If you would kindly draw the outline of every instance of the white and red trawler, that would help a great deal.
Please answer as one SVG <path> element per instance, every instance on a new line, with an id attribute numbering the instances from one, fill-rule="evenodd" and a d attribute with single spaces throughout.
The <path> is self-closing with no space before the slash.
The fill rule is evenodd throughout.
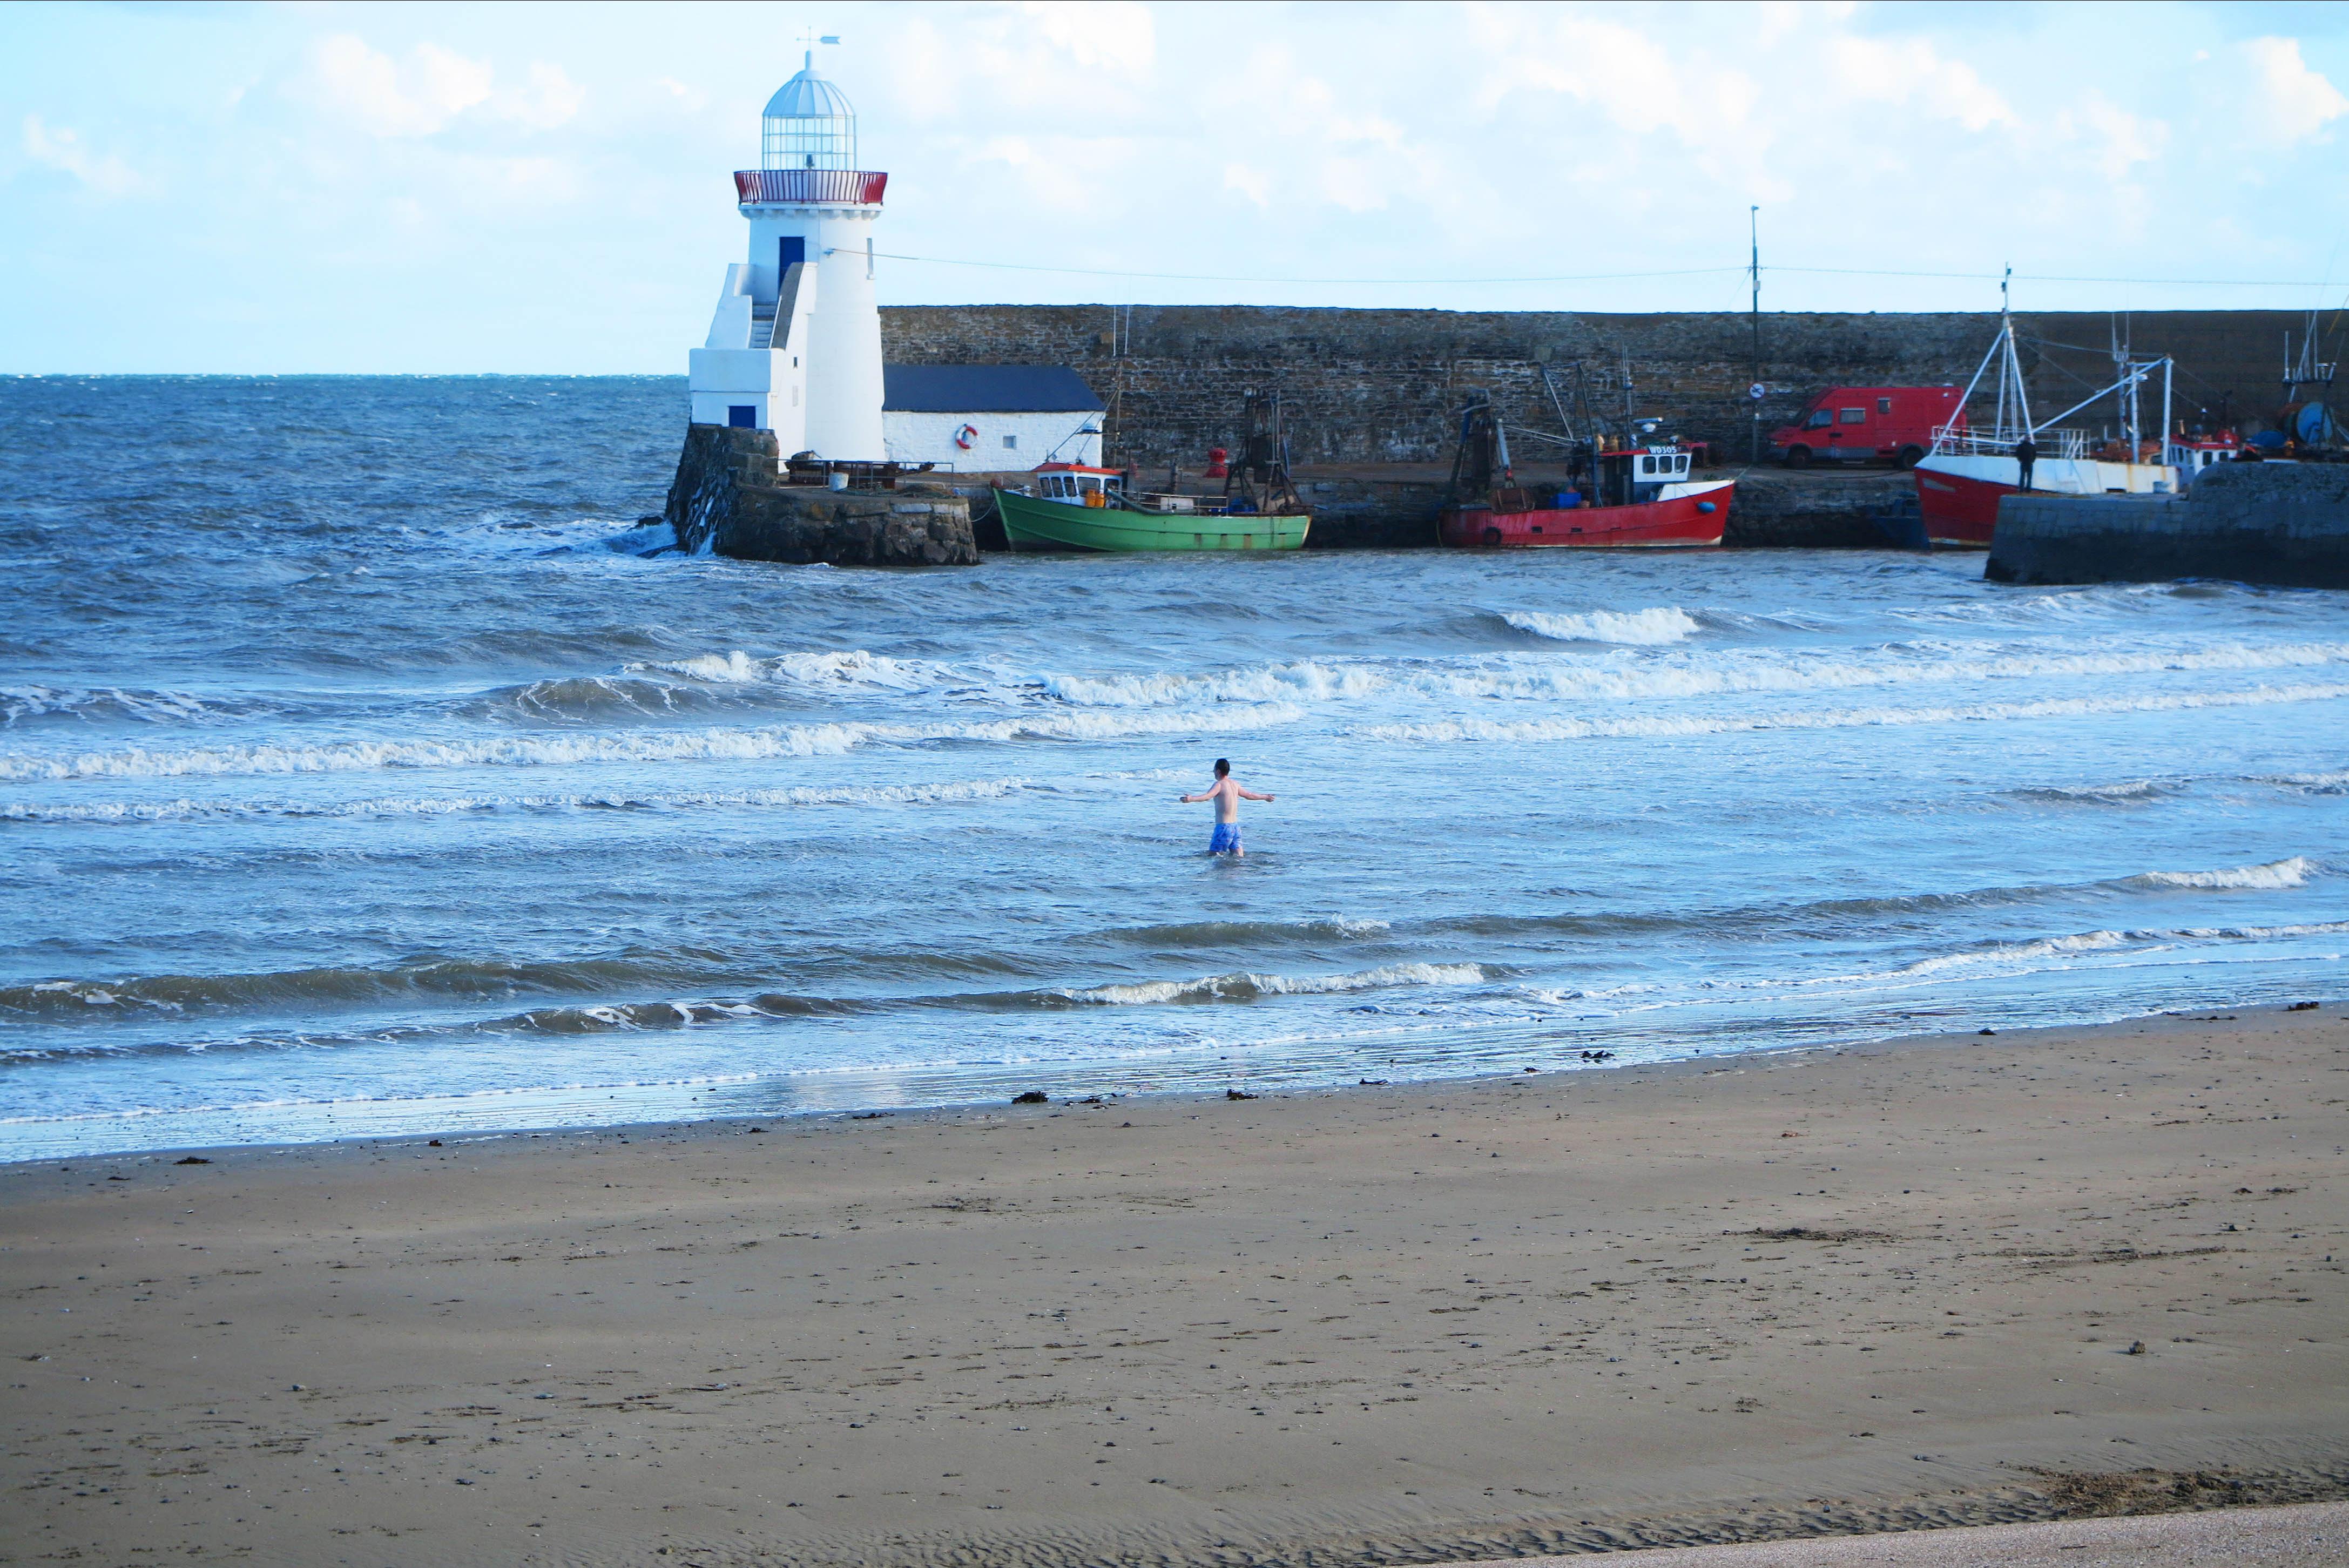
<path id="1" fill-rule="evenodd" d="M 1659 420 L 1633 418 L 1628 411 L 1631 383 L 1623 379 L 1627 413 L 1615 421 L 1596 417 L 1578 363 L 1569 382 L 1578 418 L 1544 366 L 1537 373 L 1565 430 L 1560 436 L 1520 427 L 1517 434 L 1560 449 L 1571 477 L 1564 483 L 1518 483 L 1508 449 L 1509 431 L 1487 395 L 1464 409 L 1454 472 L 1438 523 L 1440 542 L 1453 548 L 1717 548 L 1723 541 L 1735 480 L 1692 480 L 1692 449 L 1675 441 L 1656 441 Z"/>
<path id="2" fill-rule="evenodd" d="M 1932 448 L 1913 469 L 1924 535 L 1933 548 L 1988 548 L 1996 523 L 2000 498 L 2023 489 L 2018 448 L 2027 438 L 2036 451 L 2029 489 L 2040 492 L 2074 495 L 2177 493 L 2179 479 L 2175 452 L 2143 438 L 2139 392 L 2157 369 L 2162 373 L 2162 431 L 2169 431 L 2170 360 L 2135 361 L 2120 354 L 2121 377 L 2047 421 L 2032 420 L 2012 320 L 2002 298 L 2000 331 L 1961 401 L 1961 409 L 1994 362 L 1998 368 L 1995 417 L 1988 429 L 1952 421 L 1935 429 Z M 2119 397 L 2122 436 L 2093 446 L 2085 432 L 2058 423 L 2107 397 Z"/>

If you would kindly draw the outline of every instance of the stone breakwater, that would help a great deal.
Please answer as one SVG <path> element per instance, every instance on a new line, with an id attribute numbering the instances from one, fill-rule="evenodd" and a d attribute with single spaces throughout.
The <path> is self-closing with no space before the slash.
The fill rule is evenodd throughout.
<path id="1" fill-rule="evenodd" d="M 1582 360 L 1612 407 L 1614 379 L 1628 358 L 1640 410 L 1667 419 L 1671 432 L 1715 443 L 1724 459 L 1746 458 L 1757 413 L 1763 432 L 1791 420 L 1808 395 L 1829 387 L 1966 382 L 1998 330 L 1994 313 L 1766 313 L 1761 320 L 1761 374 L 1755 377 L 1753 325 L 1745 313 L 1482 312 L 1197 305 L 1133 306 L 1112 334 L 1110 305 L 891 306 L 881 311 L 885 356 L 891 364 L 1042 364 L 1075 366 L 1108 406 L 1112 449 L 1147 472 L 1199 462 L 1209 447 L 1238 448 L 1248 389 L 1278 387 L 1287 396 L 1295 464 L 1448 463 L 1460 408 L 1474 388 L 1490 393 L 1511 421 L 1547 428 L 1557 423 L 1537 370 Z M 2178 356 L 2177 414 L 2258 427 L 2282 335 L 2304 325 L 2292 311 L 2137 312 L 2130 322 L 2137 355 Z M 2034 406 L 2052 411 L 2110 379 L 2109 315 L 2100 313 L 2021 313 L 2015 319 Z M 2070 421 L 2093 427 L 2118 420 L 2108 401 Z"/>
<path id="2" fill-rule="evenodd" d="M 977 564 L 979 558 L 968 500 L 945 486 L 907 481 L 892 490 L 834 490 L 784 482 L 774 432 L 697 424 L 689 426 L 663 514 L 684 551 L 796 564 L 895 566 Z"/>
<path id="3" fill-rule="evenodd" d="M 2205 471 L 2182 497 L 2009 495 L 2002 498 L 1984 575 L 1992 581 L 2025 584 L 2062 584 L 2199 577 L 2287 587 L 2349 588 L 2349 464 L 2263 462 L 2220 465 Z"/>

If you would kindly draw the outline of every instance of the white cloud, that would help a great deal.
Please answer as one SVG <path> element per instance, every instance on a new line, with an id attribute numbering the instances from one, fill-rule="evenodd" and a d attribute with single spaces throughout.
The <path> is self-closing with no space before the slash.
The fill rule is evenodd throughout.
<path id="1" fill-rule="evenodd" d="M 581 194 L 575 171 L 555 160 L 541 157 L 490 157 L 464 155 L 450 160 L 442 172 L 450 191 L 460 199 L 484 209 L 501 212 L 510 211 L 514 204 L 554 205 L 570 201 Z"/>
<path id="2" fill-rule="evenodd" d="M 431 43 L 419 44 L 403 61 L 377 51 L 356 35 L 343 34 L 322 38 L 312 47 L 308 75 L 298 94 L 353 121 L 378 138 L 412 138 L 434 135 L 475 108 L 533 130 L 551 130 L 570 122 L 584 105 L 586 94 L 559 66 L 537 61 L 528 67 L 526 86 L 499 93 L 492 66 Z"/>
<path id="3" fill-rule="evenodd" d="M 27 114 L 23 121 L 22 144 L 26 156 L 37 163 L 71 174 L 88 189 L 107 196 L 123 196 L 137 189 L 142 181 L 119 156 L 93 154 L 75 130 L 47 126 L 38 115 Z"/>
<path id="4" fill-rule="evenodd" d="M 1929 41 L 1918 38 L 1897 41 L 1847 35 L 1836 37 L 1829 46 L 1829 59 L 1837 83 L 1850 98 L 1904 105 L 1915 103 L 1935 117 L 1955 120 L 1969 130 L 1980 132 L 1994 125 L 2012 126 L 2018 122 L 2016 112 L 1967 63 L 1942 57 Z"/>
<path id="5" fill-rule="evenodd" d="M 708 106 L 709 100 L 705 93 L 672 77 L 666 76 L 656 78 L 654 85 L 664 89 L 688 113 L 697 113 Z"/>
<path id="6" fill-rule="evenodd" d="M 1063 0 L 1027 0 L 1019 9 L 1049 44 L 1066 54 L 1081 67 L 1106 67 L 1135 79 L 1146 76 L 1155 61 L 1155 22 L 1148 6 L 1134 0 L 1102 0 L 1093 4 L 1070 4 Z"/>
<path id="7" fill-rule="evenodd" d="M 494 108 L 504 117 L 533 129 L 545 130 L 556 129 L 574 118 L 585 101 L 585 90 L 571 80 L 560 66 L 536 61 L 529 67 L 527 88 L 498 97 Z"/>
<path id="8" fill-rule="evenodd" d="M 373 48 L 356 35 L 339 34 L 321 39 L 313 46 L 304 95 L 380 137 L 424 136 L 439 130 L 465 110 L 486 100 L 492 92 L 492 72 L 490 67 L 434 45 L 419 45 L 404 66 Z"/>
<path id="9" fill-rule="evenodd" d="M 2113 104 L 2100 93 L 2091 91 L 2083 108 L 2070 119 L 2085 129 L 2097 171 L 2109 180 L 2127 179 L 2136 165 L 2152 162 L 2162 155 L 2169 138 L 2168 126 L 2162 120 L 2134 115 Z"/>
<path id="10" fill-rule="evenodd" d="M 2251 119 L 2273 145 L 2289 146 L 2322 130 L 2330 121 L 2349 112 L 2349 101 L 2324 75 L 2310 67 L 2303 60 L 2297 39 L 2266 36 L 2247 41 L 2240 46 L 2256 74 L 2250 107 Z"/>
<path id="11" fill-rule="evenodd" d="M 1240 192 L 1259 208 L 1268 207 L 1270 201 L 1272 181 L 1269 172 L 1236 162 L 1226 164 L 1224 172 L 1224 188 Z"/>

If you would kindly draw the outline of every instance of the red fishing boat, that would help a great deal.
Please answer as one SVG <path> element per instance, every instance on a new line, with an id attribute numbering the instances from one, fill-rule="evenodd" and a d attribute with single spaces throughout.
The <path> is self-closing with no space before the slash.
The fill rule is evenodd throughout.
<path id="1" fill-rule="evenodd" d="M 2120 377 L 2047 421 L 2033 421 L 2003 283 L 2000 331 L 1960 402 L 1961 414 L 1936 430 L 1932 449 L 1913 469 L 1923 531 L 1932 548 L 1985 549 L 1992 542 L 2001 498 L 2025 488 L 2017 447 L 2027 438 L 2036 453 L 2028 488 L 2038 492 L 2077 495 L 2176 493 L 2180 477 L 2175 452 L 2144 438 L 2139 394 L 2157 370 L 2162 373 L 2161 429 L 2169 430 L 2169 359 L 2136 361 L 2121 347 L 2114 353 Z M 2106 397 L 2117 398 L 2122 435 L 2092 449 L 2086 433 L 2059 423 Z M 1994 363 L 1998 368 L 1994 417 L 1988 429 L 1968 428 L 1961 411 Z"/>
<path id="2" fill-rule="evenodd" d="M 1629 415 L 1630 381 L 1625 377 L 1626 415 L 1614 421 L 1594 417 L 1578 365 L 1572 380 L 1575 418 L 1546 366 L 1538 367 L 1542 385 L 1566 429 L 1559 435 L 1519 426 L 1516 434 L 1550 447 L 1564 458 L 1568 480 L 1539 485 L 1517 482 L 1508 449 L 1510 431 L 1486 394 L 1464 408 L 1452 479 L 1437 525 L 1442 544 L 1456 548 L 1717 548 L 1723 542 L 1735 480 L 1692 479 L 1695 451 L 1676 441 L 1655 439 L 1659 421 L 1635 419 Z"/>

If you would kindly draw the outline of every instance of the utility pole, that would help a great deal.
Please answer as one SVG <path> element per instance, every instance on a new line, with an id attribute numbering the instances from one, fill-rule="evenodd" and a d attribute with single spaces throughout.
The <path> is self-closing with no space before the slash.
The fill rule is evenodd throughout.
<path id="1" fill-rule="evenodd" d="M 1753 359 L 1753 380 L 1748 393 L 1752 407 L 1752 428 L 1748 463 L 1759 464 L 1760 389 L 1762 386 L 1762 366 L 1759 311 L 1758 210 L 1757 204 L 1749 207 L 1752 348 Z"/>

